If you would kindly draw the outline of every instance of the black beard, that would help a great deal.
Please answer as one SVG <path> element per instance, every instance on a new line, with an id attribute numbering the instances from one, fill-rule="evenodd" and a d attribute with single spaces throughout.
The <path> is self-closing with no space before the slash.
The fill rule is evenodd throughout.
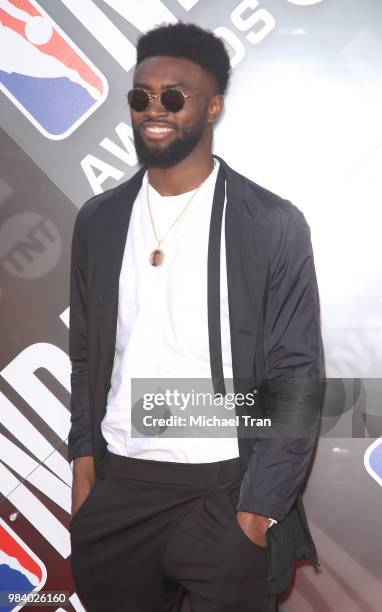
<path id="1" fill-rule="evenodd" d="M 144 166 L 149 167 L 168 168 L 173 166 L 185 159 L 194 149 L 200 141 L 202 137 L 204 129 L 204 122 L 201 120 L 193 130 L 186 133 L 182 136 L 178 137 L 165 148 L 158 148 L 154 146 L 151 147 L 147 146 L 142 137 L 139 129 L 133 127 L 134 143 L 137 156 L 140 163 Z"/>

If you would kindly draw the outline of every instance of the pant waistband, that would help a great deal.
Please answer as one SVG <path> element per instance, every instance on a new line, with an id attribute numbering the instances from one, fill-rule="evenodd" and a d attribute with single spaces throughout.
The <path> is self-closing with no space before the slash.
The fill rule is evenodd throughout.
<path id="1" fill-rule="evenodd" d="M 108 454 L 102 467 L 102 471 L 105 476 L 113 476 L 121 478 L 151 481 L 162 483 L 167 483 L 205 487 L 218 485 L 228 481 L 238 479 L 242 477 L 242 472 L 239 457 L 231 459 L 209 463 L 188 463 L 168 462 L 133 458 L 115 454 L 108 451 Z"/>

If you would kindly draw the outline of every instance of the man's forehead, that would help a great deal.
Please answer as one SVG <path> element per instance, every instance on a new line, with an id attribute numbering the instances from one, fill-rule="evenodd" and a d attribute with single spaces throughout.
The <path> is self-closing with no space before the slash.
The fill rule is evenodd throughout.
<path id="1" fill-rule="evenodd" d="M 162 56 L 155 56 L 142 61 L 136 68 L 134 74 L 134 85 L 154 85 L 158 87 L 165 87 L 170 85 L 174 85 L 186 87 L 194 86 L 202 81 L 206 78 L 203 69 L 197 64 L 187 59 L 181 58 Z"/>

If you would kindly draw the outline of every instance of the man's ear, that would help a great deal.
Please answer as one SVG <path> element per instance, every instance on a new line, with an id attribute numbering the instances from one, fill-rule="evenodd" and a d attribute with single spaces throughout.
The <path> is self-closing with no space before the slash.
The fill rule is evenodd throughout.
<path id="1" fill-rule="evenodd" d="M 223 109 L 224 105 L 224 96 L 220 94 L 218 94 L 213 97 L 210 102 L 208 114 L 208 122 L 211 123 L 215 122 L 219 116 Z"/>

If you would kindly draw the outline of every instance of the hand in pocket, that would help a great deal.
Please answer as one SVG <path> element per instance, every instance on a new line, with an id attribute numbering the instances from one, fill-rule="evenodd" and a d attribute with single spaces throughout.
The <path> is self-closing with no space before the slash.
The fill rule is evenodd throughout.
<path id="1" fill-rule="evenodd" d="M 238 511 L 236 514 L 236 519 L 240 528 L 241 528 L 243 532 L 253 543 L 262 548 L 267 548 L 267 543 L 266 534 L 268 530 L 269 520 L 265 517 L 250 512 Z"/>

